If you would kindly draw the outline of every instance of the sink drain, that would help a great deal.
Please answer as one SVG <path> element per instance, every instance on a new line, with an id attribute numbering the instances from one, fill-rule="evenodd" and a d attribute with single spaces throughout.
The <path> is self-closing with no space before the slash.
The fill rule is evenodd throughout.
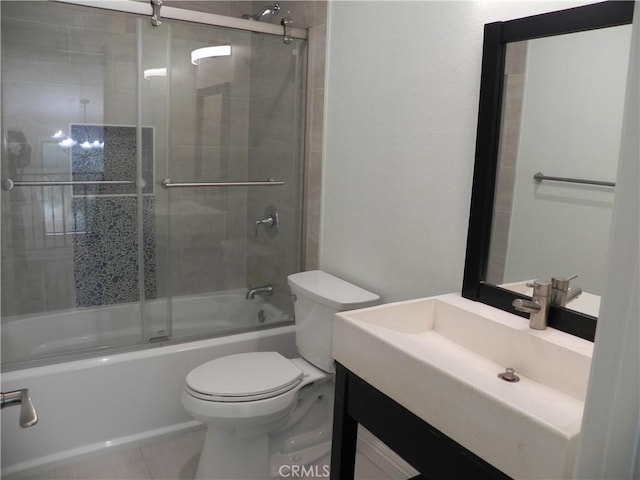
<path id="1" fill-rule="evenodd" d="M 503 380 L 512 383 L 517 382 L 521 379 L 520 378 L 519 376 L 515 374 L 515 370 L 512 368 L 506 368 L 506 371 L 498 374 L 498 377 Z"/>

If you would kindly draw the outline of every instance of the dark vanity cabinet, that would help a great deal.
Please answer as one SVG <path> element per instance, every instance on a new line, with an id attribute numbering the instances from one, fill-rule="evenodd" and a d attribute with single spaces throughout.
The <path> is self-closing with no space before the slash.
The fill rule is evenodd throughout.
<path id="1" fill-rule="evenodd" d="M 509 477 L 427 423 L 338 363 L 336 367 L 336 383 L 330 480 L 353 480 L 354 473 L 358 423 L 362 425 L 419 471 L 420 475 L 413 478 L 434 480 L 441 479 L 508 479 Z"/>

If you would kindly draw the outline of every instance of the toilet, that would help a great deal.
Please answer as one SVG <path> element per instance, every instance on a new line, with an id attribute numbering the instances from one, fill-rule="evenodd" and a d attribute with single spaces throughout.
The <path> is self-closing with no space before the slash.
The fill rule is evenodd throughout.
<path id="1" fill-rule="evenodd" d="M 260 479 L 288 477 L 294 465 L 306 466 L 328 456 L 330 448 L 333 403 L 334 371 L 331 347 L 335 313 L 375 305 L 380 302 L 379 296 L 324 272 L 315 270 L 293 274 L 287 277 L 294 301 L 296 345 L 300 357 L 289 359 L 276 352 L 255 352 L 235 354 L 215 359 L 196 367 L 187 375 L 181 403 L 188 414 L 207 425 L 206 436 L 195 479 Z"/>

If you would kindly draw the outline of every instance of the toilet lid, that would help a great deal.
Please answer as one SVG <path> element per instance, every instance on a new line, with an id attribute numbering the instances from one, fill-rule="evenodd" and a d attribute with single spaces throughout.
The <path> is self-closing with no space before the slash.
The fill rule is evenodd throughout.
<path id="1" fill-rule="evenodd" d="M 251 352 L 231 355 L 212 360 L 197 367 L 188 374 L 186 380 L 187 387 L 194 392 L 209 397 L 215 401 L 248 401 L 266 398 L 291 390 L 302 381 L 303 372 L 292 362 L 276 352 Z"/>

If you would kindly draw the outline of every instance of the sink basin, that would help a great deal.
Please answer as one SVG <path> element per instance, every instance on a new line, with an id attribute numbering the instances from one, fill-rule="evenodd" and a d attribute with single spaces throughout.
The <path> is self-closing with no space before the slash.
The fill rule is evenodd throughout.
<path id="1" fill-rule="evenodd" d="M 448 436 L 508 475 L 517 478 L 570 478 L 580 432 L 593 346 L 590 342 L 550 328 L 543 331 L 530 330 L 527 319 L 460 297 L 457 293 L 385 305 L 337 314 L 333 343 L 334 358 L 354 373 Z M 507 368 L 513 368 L 521 380 L 512 384 L 497 376 Z"/>

